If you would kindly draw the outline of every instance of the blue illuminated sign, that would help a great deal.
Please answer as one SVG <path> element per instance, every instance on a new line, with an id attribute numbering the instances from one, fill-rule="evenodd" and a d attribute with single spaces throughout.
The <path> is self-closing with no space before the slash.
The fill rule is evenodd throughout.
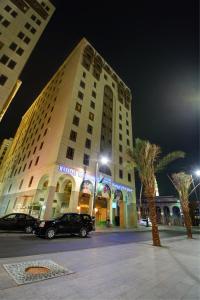
<path id="1" fill-rule="evenodd" d="M 85 174 L 85 176 L 84 177 L 84 172 L 81 172 L 76 170 L 72 168 L 69 168 L 65 166 L 61 165 L 59 165 L 58 170 L 63 173 L 68 174 L 72 176 L 83 178 L 83 176 L 85 180 L 89 180 L 94 183 L 95 181 L 95 177 L 90 175 Z M 128 191 L 126 192 L 130 192 L 134 191 L 130 188 L 126 186 L 113 182 L 112 181 L 110 178 L 104 177 L 103 178 L 97 177 L 97 181 L 98 183 L 101 179 L 102 181 L 102 183 L 107 183 L 109 184 L 116 189 L 123 190 Z"/>

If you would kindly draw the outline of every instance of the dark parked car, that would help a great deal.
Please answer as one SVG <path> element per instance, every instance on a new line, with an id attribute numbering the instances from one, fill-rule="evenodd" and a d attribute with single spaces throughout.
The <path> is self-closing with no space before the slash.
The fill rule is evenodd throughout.
<path id="1" fill-rule="evenodd" d="M 11 213 L 13 214 L 9 214 L 1 218 L 0 219 L 0 229 L 7 230 L 15 230 L 24 231 L 27 233 L 31 233 L 32 231 L 35 227 L 37 223 L 37 219 L 29 215 L 21 213 Z"/>
<path id="2" fill-rule="evenodd" d="M 38 236 L 43 236 L 48 239 L 50 239 L 54 238 L 58 233 L 58 235 L 65 234 L 78 234 L 82 237 L 86 237 L 90 231 L 95 230 L 95 225 L 94 218 L 87 214 L 67 213 L 58 218 L 53 220 L 43 221 L 38 222 L 38 225 L 34 231 L 34 233 Z"/>

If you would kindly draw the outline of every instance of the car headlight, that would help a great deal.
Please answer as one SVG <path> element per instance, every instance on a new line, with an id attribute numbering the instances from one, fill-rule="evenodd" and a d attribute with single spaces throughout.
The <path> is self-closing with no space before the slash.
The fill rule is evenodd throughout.
<path id="1" fill-rule="evenodd" d="M 40 223 L 39 226 L 40 227 L 44 227 L 45 226 L 45 222 L 44 221 Z"/>

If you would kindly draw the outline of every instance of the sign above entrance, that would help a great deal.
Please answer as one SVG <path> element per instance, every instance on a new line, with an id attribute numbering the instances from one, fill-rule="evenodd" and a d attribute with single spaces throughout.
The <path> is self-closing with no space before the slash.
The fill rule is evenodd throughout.
<path id="1" fill-rule="evenodd" d="M 78 177 L 83 178 L 84 176 L 84 180 L 90 180 L 94 185 L 95 181 L 95 177 L 90 175 L 84 174 L 84 172 L 80 171 L 78 171 L 75 169 L 67 167 L 63 165 L 59 165 L 58 168 L 59 171 L 63 173 L 68 174 L 74 177 Z M 121 190 L 124 190 L 128 192 L 132 192 L 133 190 L 130 188 L 126 186 L 113 182 L 112 181 L 110 178 L 104 177 L 103 178 L 97 177 L 97 183 L 101 181 L 101 183 L 105 183 L 110 184 L 110 187 Z"/>

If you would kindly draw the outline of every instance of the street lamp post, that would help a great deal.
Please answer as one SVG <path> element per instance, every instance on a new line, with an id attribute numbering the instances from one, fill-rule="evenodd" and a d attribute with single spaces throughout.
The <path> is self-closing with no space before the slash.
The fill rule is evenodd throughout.
<path id="1" fill-rule="evenodd" d="M 97 183 L 98 175 L 99 161 L 97 158 L 95 166 L 95 179 L 94 190 L 94 194 L 92 199 L 91 208 L 91 217 L 93 214 L 95 206 L 95 203 L 97 192 L 98 181 Z M 100 158 L 100 163 L 104 165 L 105 164 L 107 164 L 109 160 L 108 159 L 108 158 L 103 156 L 103 157 Z"/>

